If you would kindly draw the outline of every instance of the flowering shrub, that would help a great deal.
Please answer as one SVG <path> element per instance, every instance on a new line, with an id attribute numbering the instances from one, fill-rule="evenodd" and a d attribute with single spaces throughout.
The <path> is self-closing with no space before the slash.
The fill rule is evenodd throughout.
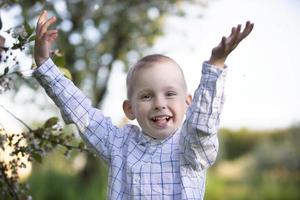
<path id="1" fill-rule="evenodd" d="M 32 129 L 25 124 L 28 130 L 19 134 L 9 133 L 0 125 L 0 152 L 4 151 L 0 154 L 4 155 L 3 152 L 10 150 L 9 154 L 9 158 L 4 158 L 0 155 L 0 199 L 30 199 L 28 192 L 29 186 L 19 182 L 19 175 L 18 171 L 23 168 L 27 168 L 26 163 L 34 161 L 41 163 L 45 155 L 51 151 L 58 145 L 65 147 L 65 156 L 69 156 L 71 150 L 77 150 L 81 151 L 86 150 L 82 142 L 75 142 L 73 134 L 69 135 L 63 134 L 63 130 L 61 126 L 58 122 L 58 118 L 54 117 L 48 120 L 41 126 L 35 129 Z M 24 162 L 25 159 L 29 162 Z"/>
<path id="2" fill-rule="evenodd" d="M 44 157 L 50 152 L 54 150 L 57 146 L 61 146 L 65 148 L 64 154 L 67 158 L 72 150 L 77 150 L 81 151 L 86 150 L 83 143 L 75 141 L 73 133 L 70 135 L 64 134 L 62 127 L 59 123 L 58 118 L 54 117 L 49 119 L 41 126 L 35 129 L 33 129 L 0 104 L 1 109 L 2 109 L 9 113 L 27 128 L 27 130 L 19 134 L 13 133 L 8 133 L 0 123 L 0 199 L 14 199 L 16 200 L 31 199 L 29 192 L 29 185 L 25 183 L 20 183 L 19 171 L 33 161 L 41 163 Z M 0 35 L 0 95 L 13 88 L 13 84 L 18 77 L 32 76 L 33 63 L 30 70 L 20 70 L 20 64 L 18 60 L 18 52 L 23 52 L 26 46 L 36 38 L 31 27 L 25 22 L 24 25 L 4 31 L 14 40 L 13 46 L 4 46 L 5 42 L 5 38 Z M 69 70 L 63 69 L 64 73 L 70 75 Z M 0 18 L 0 31 L 2 27 L 2 23 Z M 4 155 L 8 153 L 9 157 Z M 57 50 L 55 55 L 58 55 Z"/>
<path id="3" fill-rule="evenodd" d="M 31 42 L 35 39 L 35 35 L 33 34 L 33 30 L 26 22 L 25 25 L 10 29 L 5 31 L 10 37 L 14 39 L 13 45 L 9 47 L 4 45 L 6 39 L 0 35 L 0 94 L 1 94 L 10 89 L 12 89 L 13 85 L 13 80 L 12 76 L 15 74 L 22 77 L 31 76 L 32 72 L 31 70 L 20 70 L 20 64 L 18 59 L 18 55 L 25 50 L 25 46 Z M 32 64 L 31 68 L 34 66 Z"/>

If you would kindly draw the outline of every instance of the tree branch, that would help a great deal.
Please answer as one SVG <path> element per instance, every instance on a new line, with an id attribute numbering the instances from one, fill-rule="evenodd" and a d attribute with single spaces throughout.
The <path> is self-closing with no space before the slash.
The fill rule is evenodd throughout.
<path id="1" fill-rule="evenodd" d="M 7 177 L 7 174 L 5 172 L 6 170 L 4 168 L 5 163 L 4 162 L 0 162 L 0 173 L 1 173 L 8 188 L 10 194 L 15 200 L 19 200 L 18 194 L 14 191 L 14 187 L 10 182 Z"/>
<path id="2" fill-rule="evenodd" d="M 28 130 L 32 132 L 33 130 L 28 126 L 30 125 L 28 125 L 22 120 L 15 115 L 4 107 L 4 106 L 0 104 L 0 108 L 1 106 L 2 108 L 3 109 L 8 113 L 11 115 L 18 121 L 25 126 Z"/>

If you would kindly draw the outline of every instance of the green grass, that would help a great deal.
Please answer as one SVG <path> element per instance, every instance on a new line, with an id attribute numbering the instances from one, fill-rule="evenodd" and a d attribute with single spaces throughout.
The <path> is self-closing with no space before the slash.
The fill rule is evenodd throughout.
<path id="1" fill-rule="evenodd" d="M 94 171 L 92 174 L 88 175 L 86 173 L 75 171 L 72 167 L 73 158 L 67 159 L 57 152 L 50 155 L 45 159 L 43 160 L 43 164 L 37 164 L 33 166 L 33 170 L 31 175 L 28 181 L 30 186 L 30 192 L 34 200 L 52 200 L 56 199 L 61 200 L 93 200 L 106 199 L 107 183 L 107 166 L 103 162 L 99 162 L 93 163 Z"/>
<path id="2" fill-rule="evenodd" d="M 88 181 L 84 181 L 78 176 L 67 175 L 60 172 L 50 170 L 52 171 L 47 171 L 43 172 L 33 173 L 29 181 L 31 189 L 31 194 L 33 199 L 46 200 L 61 199 L 68 200 L 82 200 L 86 199 L 91 200 L 96 199 L 94 200 L 105 199 L 106 197 L 106 190 L 107 182 L 105 178 L 104 180 L 103 175 L 98 173 L 94 175 L 92 180 Z"/>
<path id="3" fill-rule="evenodd" d="M 282 180 L 281 178 L 269 176 L 270 175 L 260 175 L 257 172 L 257 176 L 251 176 L 243 180 L 234 181 L 230 180 L 223 179 L 215 175 L 213 171 L 209 171 L 207 178 L 207 183 L 205 199 L 208 200 L 220 200 L 218 199 L 227 200 L 280 200 L 284 199 L 289 200 L 296 200 L 300 199 L 300 184 L 299 179 L 286 179 Z"/>

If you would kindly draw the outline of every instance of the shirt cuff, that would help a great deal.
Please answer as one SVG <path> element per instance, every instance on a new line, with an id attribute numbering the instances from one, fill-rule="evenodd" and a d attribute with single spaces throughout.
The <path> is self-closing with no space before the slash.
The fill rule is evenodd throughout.
<path id="1" fill-rule="evenodd" d="M 205 75 L 213 76 L 218 77 L 222 76 L 224 78 L 226 76 L 228 69 L 228 68 L 225 64 L 224 68 L 220 68 L 214 65 L 209 64 L 206 60 L 203 64 L 202 70 L 202 74 Z"/>
<path id="2" fill-rule="evenodd" d="M 63 74 L 58 68 L 52 60 L 51 58 L 48 58 L 41 66 L 35 69 L 34 73 L 34 77 L 39 80 L 43 75 L 45 80 L 46 77 L 46 80 L 53 80 L 58 77 L 63 76 Z"/>

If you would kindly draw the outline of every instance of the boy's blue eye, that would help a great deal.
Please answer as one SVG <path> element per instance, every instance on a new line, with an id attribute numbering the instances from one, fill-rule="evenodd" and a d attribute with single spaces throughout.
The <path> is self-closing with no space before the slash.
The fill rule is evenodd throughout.
<path id="1" fill-rule="evenodd" d="M 168 92 L 167 91 L 166 96 L 170 97 L 178 95 L 174 92 Z"/>
<path id="2" fill-rule="evenodd" d="M 141 99 L 147 101 L 145 100 L 150 100 L 151 99 L 151 95 L 143 95 L 142 94 Z"/>

